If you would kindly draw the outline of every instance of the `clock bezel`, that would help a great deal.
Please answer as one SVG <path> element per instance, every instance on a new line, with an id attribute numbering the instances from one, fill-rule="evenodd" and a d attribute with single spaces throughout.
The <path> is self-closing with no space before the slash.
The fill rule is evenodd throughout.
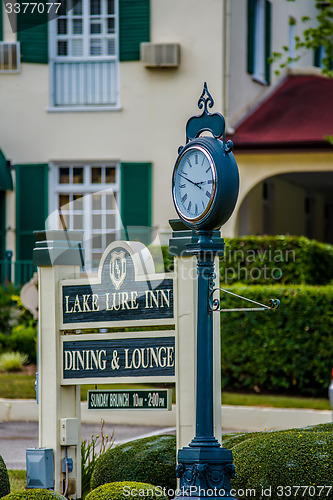
<path id="1" fill-rule="evenodd" d="M 201 222 L 211 213 L 212 207 L 216 198 L 217 184 L 217 171 L 215 163 L 212 156 L 208 150 L 201 145 L 197 144 L 191 144 L 182 151 L 177 159 L 174 169 L 172 181 L 172 191 L 174 204 L 177 212 L 180 217 L 185 221 L 191 224 L 197 224 Z M 186 216 L 178 203 L 175 191 L 175 181 L 176 175 L 178 171 L 179 165 L 186 154 L 192 150 L 200 150 L 206 157 L 212 170 L 213 178 L 212 191 L 211 196 L 207 205 L 203 212 L 200 215 L 192 217 Z"/>

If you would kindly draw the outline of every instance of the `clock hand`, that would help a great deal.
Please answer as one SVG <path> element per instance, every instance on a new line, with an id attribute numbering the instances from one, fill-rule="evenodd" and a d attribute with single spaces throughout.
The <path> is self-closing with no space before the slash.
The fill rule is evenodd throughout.
<path id="1" fill-rule="evenodd" d="M 195 183 L 195 182 L 191 180 L 179 173 L 178 175 L 180 176 L 191 183 L 195 185 L 200 189 L 202 189 L 202 187 L 198 185 L 200 183 Z"/>

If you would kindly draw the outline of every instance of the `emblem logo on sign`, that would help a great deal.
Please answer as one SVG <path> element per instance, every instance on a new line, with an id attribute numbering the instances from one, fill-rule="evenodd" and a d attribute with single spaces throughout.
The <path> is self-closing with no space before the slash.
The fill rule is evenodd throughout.
<path id="1" fill-rule="evenodd" d="M 122 252 L 113 252 L 110 261 L 110 277 L 113 284 L 117 290 L 120 288 L 124 281 L 126 276 L 126 261 L 125 252 L 121 251 Z"/>

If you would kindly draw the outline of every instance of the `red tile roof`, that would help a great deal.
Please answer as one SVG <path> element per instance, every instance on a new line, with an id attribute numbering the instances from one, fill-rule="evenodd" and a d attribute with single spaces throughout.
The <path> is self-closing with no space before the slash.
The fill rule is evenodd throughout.
<path id="1" fill-rule="evenodd" d="M 323 146 L 330 146 L 324 137 L 329 135 L 333 136 L 333 79 L 319 76 L 288 76 L 284 82 L 258 107 L 237 126 L 233 135 L 228 137 L 234 142 L 235 148 L 292 147 Z"/>

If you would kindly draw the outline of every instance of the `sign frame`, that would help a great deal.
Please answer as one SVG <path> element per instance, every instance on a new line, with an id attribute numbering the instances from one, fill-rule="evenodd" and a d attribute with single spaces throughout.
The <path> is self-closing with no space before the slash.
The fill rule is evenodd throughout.
<path id="1" fill-rule="evenodd" d="M 160 331 L 121 332 L 113 333 L 67 334 L 60 336 L 60 355 L 61 379 L 60 383 L 62 386 L 67 385 L 78 385 L 97 384 L 95 385 L 131 384 L 175 383 L 177 374 L 177 360 L 178 358 L 176 336 L 176 330 L 164 330 Z M 175 375 L 158 376 L 154 375 L 148 376 L 107 377 L 75 378 L 65 379 L 63 375 L 64 371 L 63 350 L 66 342 L 90 341 L 97 340 L 103 341 L 108 340 L 119 340 L 151 338 L 152 339 L 162 339 L 168 337 L 173 337 L 175 341 L 175 350 L 174 354 L 175 366 Z"/>

